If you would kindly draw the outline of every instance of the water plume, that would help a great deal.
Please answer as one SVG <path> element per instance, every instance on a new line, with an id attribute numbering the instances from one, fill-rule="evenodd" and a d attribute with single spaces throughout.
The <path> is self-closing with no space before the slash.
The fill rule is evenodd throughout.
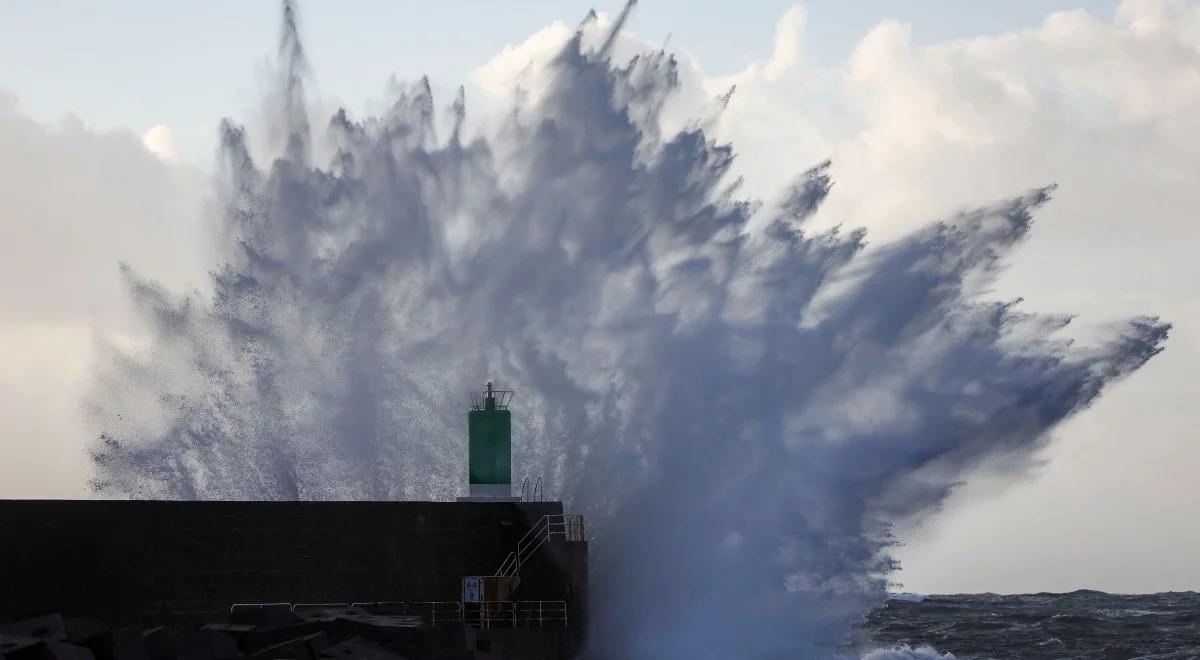
<path id="1" fill-rule="evenodd" d="M 428 80 L 397 89 L 386 113 L 357 119 L 341 109 L 314 134 L 303 97 L 303 55 L 294 6 L 287 2 L 280 50 L 282 99 L 274 125 L 285 133 L 270 161 L 253 159 L 244 128 L 224 120 L 218 186 L 223 253 L 209 292 L 171 293 L 127 267 L 122 270 L 152 340 L 139 351 L 106 350 L 88 404 L 101 438 L 92 446 L 95 491 L 116 496 L 212 499 L 449 499 L 464 492 L 466 395 L 488 378 L 520 393 L 514 421 L 514 476 L 545 477 L 549 492 L 588 517 L 593 544 L 592 651 L 600 658 L 824 658 L 843 652 L 850 626 L 883 595 L 895 573 L 889 522 L 932 511 L 969 469 L 992 455 L 1030 452 L 1062 420 L 1088 406 L 1110 382 L 1137 369 L 1161 349 L 1169 326 L 1151 317 L 1129 320 L 1106 342 L 1079 347 L 1055 334 L 1071 317 L 1023 313 L 1018 303 L 985 300 L 1008 252 L 1029 234 L 1033 212 L 1050 199 L 1047 187 L 931 224 L 889 244 L 866 249 L 864 231 L 813 231 L 804 226 L 832 189 L 828 162 L 801 174 L 777 202 L 765 204 L 739 197 L 731 147 L 714 142 L 699 123 L 665 135 L 658 114 L 677 83 L 675 58 L 660 49 L 620 63 L 611 54 L 618 24 L 590 50 L 583 33 L 601 28 L 588 19 L 552 62 L 545 92 L 514 109 L 493 130 L 469 135 L 462 91 L 451 106 L 452 126 L 441 138 Z M 333 149 L 328 162 L 313 162 L 314 136 Z"/>

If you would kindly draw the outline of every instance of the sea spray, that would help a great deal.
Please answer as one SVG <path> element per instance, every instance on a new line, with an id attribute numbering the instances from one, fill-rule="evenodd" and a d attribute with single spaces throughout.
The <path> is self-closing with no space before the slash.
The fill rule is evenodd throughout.
<path id="1" fill-rule="evenodd" d="M 1070 318 L 1024 313 L 1016 303 L 981 298 L 1052 189 L 1036 190 L 949 218 L 867 251 L 863 231 L 811 231 L 804 224 L 831 190 L 828 163 L 801 174 L 779 201 L 765 204 L 739 197 L 731 146 L 715 143 L 697 122 L 674 134 L 663 130 L 658 114 L 677 83 L 675 59 L 662 49 L 617 62 L 610 47 L 628 10 L 605 36 L 589 18 L 544 72 L 546 88 L 476 135 L 467 134 L 462 94 L 450 104 L 450 125 L 437 129 L 438 106 L 426 80 L 397 90 L 386 113 L 358 118 L 343 110 L 314 122 L 304 105 L 304 60 L 295 8 L 286 2 L 278 88 L 272 103 L 273 157 L 254 160 L 244 127 L 224 120 L 218 189 L 223 254 L 213 270 L 211 292 L 174 294 L 124 266 L 122 270 L 151 340 L 142 350 L 105 349 L 87 405 L 100 436 L 92 448 L 95 490 L 104 495 L 194 499 L 450 499 L 466 489 L 466 395 L 489 379 L 518 392 L 514 418 L 514 474 L 547 480 L 547 492 L 588 517 L 592 544 L 591 650 L 600 658 L 825 658 L 841 652 L 850 627 L 883 596 L 895 571 L 888 522 L 936 508 L 965 471 L 993 454 L 1031 451 L 1060 422 L 1161 350 L 1169 326 L 1153 318 L 1131 319 L 1106 343 L 1079 347 L 1055 334 Z M 318 141 L 333 157 L 315 162 Z"/>

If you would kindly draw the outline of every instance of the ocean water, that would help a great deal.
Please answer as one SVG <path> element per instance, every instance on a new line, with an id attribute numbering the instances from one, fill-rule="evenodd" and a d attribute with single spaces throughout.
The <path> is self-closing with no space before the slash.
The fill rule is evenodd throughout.
<path id="1" fill-rule="evenodd" d="M 1037 658 L 1118 660 L 1138 658 L 1162 660 L 1200 659 L 1200 592 L 1178 592 L 1138 595 L 1122 595 L 1086 590 L 1062 594 L 1044 593 L 1017 595 L 977 594 L 938 595 L 921 598 L 894 598 L 872 612 L 867 621 L 871 639 L 877 646 L 910 650 L 928 646 L 938 651 L 926 657 L 942 657 L 949 652 L 956 660 Z"/>

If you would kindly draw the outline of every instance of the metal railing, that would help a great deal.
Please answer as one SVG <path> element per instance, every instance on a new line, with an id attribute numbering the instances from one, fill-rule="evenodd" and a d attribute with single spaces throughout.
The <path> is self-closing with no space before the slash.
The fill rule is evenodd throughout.
<path id="1" fill-rule="evenodd" d="M 488 398 L 492 398 L 496 410 L 507 410 L 516 393 L 511 390 L 497 390 L 489 388 L 481 392 L 473 392 L 470 396 L 472 409 L 477 410 L 482 410 L 486 408 Z"/>
<path id="2" fill-rule="evenodd" d="M 290 611 L 294 613 L 298 610 L 319 610 L 343 608 L 351 608 L 352 604 L 341 602 L 335 602 L 333 603 L 296 603 L 291 605 Z"/>
<path id="3" fill-rule="evenodd" d="M 418 616 L 428 621 L 430 625 L 458 622 L 463 622 L 463 603 L 456 601 L 370 601 L 350 603 L 350 607 L 367 610 L 371 614 L 402 616 Z"/>
<path id="4" fill-rule="evenodd" d="M 567 602 L 563 601 L 488 601 L 476 603 L 466 603 L 455 601 L 370 601 L 366 602 L 308 603 L 239 603 L 231 606 L 230 613 L 243 609 L 260 609 L 268 607 L 287 608 L 290 612 L 327 609 L 338 610 L 363 610 L 367 613 L 376 615 L 413 616 L 422 618 L 431 626 L 460 623 L 482 628 L 566 628 L 568 624 Z M 364 612 L 342 612 L 341 614 L 361 614 Z"/>
<path id="5" fill-rule="evenodd" d="M 539 502 L 544 501 L 545 495 L 543 484 L 543 479 L 540 475 L 531 487 L 529 477 L 527 476 L 523 478 L 520 488 L 522 500 L 526 502 Z"/>
<path id="6" fill-rule="evenodd" d="M 517 549 L 509 554 L 493 576 L 500 577 L 515 577 L 514 590 L 519 581 L 519 572 L 522 565 L 544 544 L 557 535 L 570 542 L 583 541 L 585 537 L 583 516 L 578 514 L 560 514 L 556 515 L 545 515 L 532 526 L 517 544 Z"/>
<path id="7" fill-rule="evenodd" d="M 567 628 L 567 606 L 565 601 L 489 601 L 478 603 L 464 603 L 463 622 L 469 625 L 482 628 Z"/>
<path id="8" fill-rule="evenodd" d="M 236 603 L 231 605 L 230 610 L 230 615 L 241 609 L 263 609 L 267 607 L 288 607 L 290 612 L 293 607 L 292 603 L 278 602 L 273 602 L 269 603 Z"/>
<path id="9" fill-rule="evenodd" d="M 447 601 L 420 601 L 409 603 L 404 614 L 411 616 L 418 616 L 428 621 L 431 626 L 448 623 L 462 622 L 464 606 L 463 602 Z"/>
<path id="10" fill-rule="evenodd" d="M 449 601 L 382 602 L 352 602 L 348 607 L 363 609 L 375 614 L 404 615 L 421 617 L 432 626 L 455 623 L 459 623 L 486 628 L 539 628 L 566 627 L 568 622 L 566 601 L 488 601 L 477 603 Z"/>
<path id="11" fill-rule="evenodd" d="M 355 602 L 350 604 L 350 608 L 358 608 L 369 609 L 372 613 L 388 615 L 406 615 L 409 603 L 402 601 L 373 601 L 371 602 Z"/>

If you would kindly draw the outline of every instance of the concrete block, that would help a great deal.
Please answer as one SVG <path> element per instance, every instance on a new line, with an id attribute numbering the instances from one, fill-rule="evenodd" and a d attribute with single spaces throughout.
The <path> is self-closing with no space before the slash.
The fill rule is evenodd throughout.
<path id="1" fill-rule="evenodd" d="M 316 633 L 324 631 L 328 623 L 319 621 L 315 621 L 274 628 L 257 628 L 247 639 L 250 645 L 251 650 L 257 651 L 259 649 L 301 638 Z"/>
<path id="2" fill-rule="evenodd" d="M 205 638 L 194 632 L 190 631 L 182 632 L 164 630 L 147 639 L 147 649 L 151 660 L 215 660 Z"/>
<path id="3" fill-rule="evenodd" d="M 66 637 L 66 627 L 62 614 L 54 613 L 0 625 L 0 634 L 42 640 L 51 640 L 64 641 Z"/>
<path id="4" fill-rule="evenodd" d="M 304 636 L 300 640 L 305 646 L 311 658 L 315 659 L 319 657 L 319 654 L 331 645 L 328 634 L 323 631 Z"/>
<path id="5" fill-rule="evenodd" d="M 290 606 L 285 604 L 269 604 L 267 605 L 236 605 L 230 610 L 229 621 L 236 624 L 248 624 L 268 628 L 280 627 L 302 622 L 300 618 L 291 612 Z"/>
<path id="6" fill-rule="evenodd" d="M 0 658 L 7 660 L 96 660 L 95 656 L 87 648 L 55 640 L 32 640 L 32 644 L 23 645 L 19 648 L 8 649 L 0 653 Z"/>
<path id="7" fill-rule="evenodd" d="M 408 660 L 405 656 L 398 654 L 368 640 L 358 637 L 352 638 L 331 646 L 320 653 L 316 660 Z"/>
<path id="8" fill-rule="evenodd" d="M 28 657 L 29 654 L 33 653 L 35 648 L 42 646 L 42 641 L 32 638 L 0 633 L 0 659 L 7 660 L 14 660 L 23 656 Z"/>
<path id="9" fill-rule="evenodd" d="M 292 639 L 269 646 L 252 653 L 247 657 L 266 660 L 312 660 L 312 656 L 305 643 L 299 639 Z"/>
<path id="10" fill-rule="evenodd" d="M 352 634 L 369 640 L 386 644 L 412 646 L 420 648 L 428 645 L 427 626 L 422 618 L 417 616 L 392 616 L 363 614 L 339 616 L 338 618 Z"/>
<path id="11" fill-rule="evenodd" d="M 475 635 L 474 629 L 463 623 L 440 625 L 429 629 L 429 635 L 433 646 L 443 653 L 455 653 L 473 650 Z"/>
<path id="12" fill-rule="evenodd" d="M 214 641 L 214 634 L 197 631 L 175 631 L 157 627 L 144 636 L 148 660 L 218 660 L 229 655 L 218 655 L 218 651 L 229 652 L 234 656 L 238 653 L 236 646 L 232 644 L 232 640 Z"/>
<path id="13" fill-rule="evenodd" d="M 205 624 L 200 627 L 200 632 L 210 632 L 220 634 L 232 640 L 239 651 L 246 652 L 256 648 L 256 637 L 260 631 L 256 626 L 245 624 Z"/>
<path id="14" fill-rule="evenodd" d="M 170 660 L 168 643 L 169 631 L 164 627 L 160 626 L 153 628 L 147 629 L 143 631 L 143 646 L 146 650 L 146 654 L 149 660 Z"/>
<path id="15" fill-rule="evenodd" d="M 224 632 L 210 629 L 201 628 L 196 634 L 203 642 L 210 656 L 215 659 L 228 658 L 236 656 L 240 654 L 239 648 L 233 636 Z"/>
<path id="16" fill-rule="evenodd" d="M 48 653 L 45 657 L 49 660 L 96 660 L 91 651 L 83 647 L 59 641 L 46 641 L 44 643 Z"/>
<path id="17" fill-rule="evenodd" d="M 143 635 L 143 631 L 136 629 L 96 629 L 77 634 L 72 634 L 69 641 L 73 644 L 86 648 L 95 656 L 96 660 L 149 660 Z"/>
<path id="18" fill-rule="evenodd" d="M 468 650 L 473 652 L 472 658 L 479 660 L 499 660 L 504 657 L 504 641 L 485 631 L 481 631 L 472 627 L 467 627 L 466 641 Z"/>
<path id="19" fill-rule="evenodd" d="M 116 660 L 150 660 L 143 632 L 136 629 L 119 629 L 112 632 L 114 654 Z"/>

